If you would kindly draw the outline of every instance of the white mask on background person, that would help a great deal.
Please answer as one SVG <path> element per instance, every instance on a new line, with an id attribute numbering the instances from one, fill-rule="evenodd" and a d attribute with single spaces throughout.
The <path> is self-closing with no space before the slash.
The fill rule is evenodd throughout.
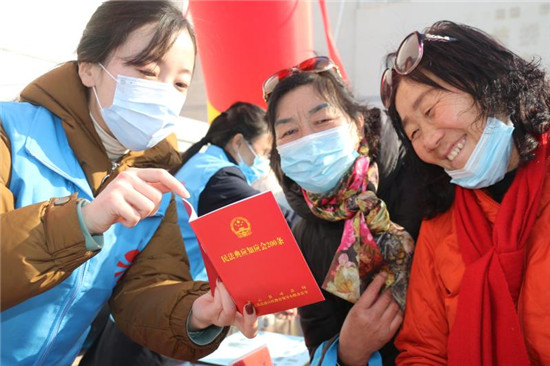
<path id="1" fill-rule="evenodd" d="M 249 184 L 253 183 L 260 178 L 267 175 L 270 169 L 270 164 L 268 159 L 257 154 L 254 150 L 252 146 L 245 140 L 245 144 L 254 156 L 254 160 L 251 166 L 247 165 L 238 151 L 239 164 L 238 162 L 239 167 L 245 176 Z"/>
<path id="2" fill-rule="evenodd" d="M 448 175 L 453 179 L 450 182 L 465 188 L 474 189 L 484 188 L 492 185 L 502 180 L 506 173 L 512 150 L 513 144 L 512 134 L 514 130 L 514 126 L 511 122 L 505 123 L 494 117 L 489 117 L 481 137 L 465 165 L 462 169 L 452 170 L 445 170 Z"/>
<path id="3" fill-rule="evenodd" d="M 166 83 L 119 75 L 115 78 L 100 62 L 100 67 L 116 82 L 116 86 L 112 105 L 104 109 L 101 105 L 95 87 L 93 91 L 98 103 L 104 121 L 117 140 L 124 146 L 133 151 L 142 151 L 154 146 L 175 131 L 175 127 L 186 97 L 172 86 Z"/>

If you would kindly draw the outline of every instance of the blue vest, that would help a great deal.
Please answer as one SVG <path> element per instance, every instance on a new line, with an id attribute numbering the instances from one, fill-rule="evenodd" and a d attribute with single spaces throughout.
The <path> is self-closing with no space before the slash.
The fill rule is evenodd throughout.
<path id="1" fill-rule="evenodd" d="M 104 247 L 97 255 L 81 265 L 65 280 L 50 290 L 29 299 L 1 313 L 1 364 L 6 366 L 17 365 L 71 365 L 81 348 L 94 318 L 109 298 L 115 285 L 136 256 L 147 244 L 159 226 L 170 201 L 170 195 L 166 193 L 157 214 L 140 222 L 136 227 L 130 229 L 118 224 L 113 225 L 104 235 Z M 0 118 L 11 144 L 12 172 L 9 189 L 14 195 L 16 209 L 53 198 L 66 196 L 76 192 L 81 197 L 93 201 L 93 196 L 85 175 L 69 144 L 60 119 L 45 108 L 25 103 L 0 102 Z"/>
<path id="2" fill-rule="evenodd" d="M 314 356 L 310 363 L 311 366 L 330 366 L 337 365 L 339 340 L 339 336 L 337 338 L 331 341 L 325 341 L 320 344 L 316 349 Z M 383 366 L 382 359 L 380 353 L 377 351 L 372 354 L 366 365 L 367 366 Z M 323 355 L 323 352 L 327 346 L 328 342 L 330 345 Z"/>
<path id="3" fill-rule="evenodd" d="M 190 197 L 188 200 L 197 212 L 200 195 L 211 178 L 215 174 L 221 169 L 227 167 L 239 167 L 230 161 L 222 148 L 211 144 L 204 152 L 199 152 L 186 162 L 182 168 L 176 173 L 175 177 L 179 180 L 184 182 L 186 189 L 190 192 Z M 204 263 L 196 237 L 188 222 L 189 218 L 180 198 L 177 198 L 178 218 L 179 224 L 190 264 L 190 269 L 193 279 L 199 281 L 208 281 Z"/>

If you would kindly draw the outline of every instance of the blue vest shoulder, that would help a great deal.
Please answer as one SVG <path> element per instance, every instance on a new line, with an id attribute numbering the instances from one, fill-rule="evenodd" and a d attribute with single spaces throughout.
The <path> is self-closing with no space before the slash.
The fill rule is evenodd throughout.
<path id="1" fill-rule="evenodd" d="M 10 188 L 16 199 L 16 208 L 47 200 L 53 197 L 61 197 L 77 192 L 80 196 L 91 200 L 93 196 L 85 175 L 68 141 L 60 119 L 44 107 L 36 106 L 27 103 L 5 102 L 0 104 L 0 119 L 9 140 L 12 158 Z"/>
<path id="2" fill-rule="evenodd" d="M 190 194 L 189 201 L 197 212 L 200 195 L 208 182 L 219 170 L 226 167 L 238 167 L 228 159 L 224 151 L 219 147 L 211 144 L 204 152 L 200 152 L 194 155 L 175 175 L 178 179 L 184 182 L 186 187 Z M 202 256 L 198 242 L 188 222 L 189 218 L 181 200 L 177 198 L 178 208 L 178 220 L 190 264 L 191 274 L 195 280 L 207 280 L 207 276 Z"/>

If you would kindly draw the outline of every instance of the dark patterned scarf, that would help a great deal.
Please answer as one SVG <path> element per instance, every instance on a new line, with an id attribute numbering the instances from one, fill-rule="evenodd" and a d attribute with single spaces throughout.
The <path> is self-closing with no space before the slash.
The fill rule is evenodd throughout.
<path id="1" fill-rule="evenodd" d="M 335 187 L 327 193 L 319 194 L 303 191 L 306 202 L 314 215 L 325 220 L 332 221 L 345 220 L 343 235 L 322 287 L 327 291 L 346 300 L 355 303 L 377 273 L 384 270 L 388 275 L 386 286 L 391 287 L 394 300 L 404 309 L 414 243 L 412 237 L 400 226 L 391 222 L 385 203 L 376 196 L 378 181 L 378 166 L 370 161 L 368 145 L 363 141 L 358 151 L 360 155 L 356 160 L 348 172 L 344 174 Z"/>

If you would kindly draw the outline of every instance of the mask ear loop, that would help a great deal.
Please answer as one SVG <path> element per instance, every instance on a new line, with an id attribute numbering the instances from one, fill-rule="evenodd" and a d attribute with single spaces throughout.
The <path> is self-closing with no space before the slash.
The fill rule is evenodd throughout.
<path id="1" fill-rule="evenodd" d="M 237 151 L 237 155 L 238 159 L 237 163 L 240 164 L 241 164 L 241 162 L 245 164 L 247 163 L 244 162 L 244 158 L 243 160 L 242 157 L 240 153 L 240 152 Z"/>
<path id="2" fill-rule="evenodd" d="M 253 148 L 245 138 L 245 142 L 247 146 L 254 156 L 255 160 L 258 156 L 258 155 L 254 150 Z"/>
<path id="3" fill-rule="evenodd" d="M 117 79 L 109 72 L 103 64 L 99 62 L 98 64 L 107 74 L 110 77 L 117 83 L 118 83 Z M 103 109 L 98 96 L 95 85 L 92 88 L 93 93 L 100 108 L 100 112 L 101 114 L 101 109 Z"/>
<path id="4" fill-rule="evenodd" d="M 96 99 L 96 103 L 97 102 L 100 109 L 100 113 L 103 108 L 100 101 L 97 93 L 95 85 L 94 87 L 93 85 L 92 90 L 94 95 Z"/>
<path id="5" fill-rule="evenodd" d="M 109 76 L 116 82 L 117 82 L 117 80 L 106 68 L 102 63 L 98 63 L 98 64 L 108 75 Z"/>
<path id="6" fill-rule="evenodd" d="M 258 157 L 257 153 L 256 153 L 252 147 L 244 137 L 243 135 L 243 139 L 246 145 L 252 153 L 254 157 L 254 159 L 255 161 Z M 240 164 L 241 162 L 246 165 L 248 166 L 252 166 L 246 163 L 242 157 L 239 151 L 237 151 L 237 154 L 240 161 L 238 163 Z"/>
<path id="7" fill-rule="evenodd" d="M 267 157 L 261 156 L 255 151 L 250 143 L 246 140 L 245 141 L 248 147 L 254 156 L 254 160 L 251 166 L 256 166 L 256 165 L 265 163 L 269 164 L 269 161 Z"/>

